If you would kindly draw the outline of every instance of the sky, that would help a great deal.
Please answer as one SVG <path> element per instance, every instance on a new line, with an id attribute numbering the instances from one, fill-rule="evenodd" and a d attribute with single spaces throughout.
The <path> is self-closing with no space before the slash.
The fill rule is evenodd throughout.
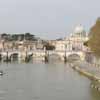
<path id="1" fill-rule="evenodd" d="M 70 34 L 74 29 L 76 25 L 82 24 L 87 32 L 95 22 L 96 20 L 100 15 L 100 0 L 0 0 L 0 33 L 5 33 L 3 32 L 10 33 L 22 33 L 29 32 L 33 34 L 42 38 L 51 39 L 61 38 L 66 36 Z"/>

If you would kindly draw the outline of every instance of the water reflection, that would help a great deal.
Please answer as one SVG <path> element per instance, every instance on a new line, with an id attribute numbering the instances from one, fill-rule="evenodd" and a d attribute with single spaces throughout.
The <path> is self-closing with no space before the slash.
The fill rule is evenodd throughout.
<path id="1" fill-rule="evenodd" d="M 7 64 L 2 64 L 1 63 L 0 68 L 6 72 L 6 74 L 2 77 L 0 77 L 0 100 L 99 100 L 100 98 L 100 96 L 97 91 L 92 90 L 90 87 L 90 81 L 86 78 L 84 76 L 80 76 L 77 72 L 74 71 L 68 63 L 67 64 L 59 63 L 51 63 L 47 64 L 41 63 L 33 63 L 35 64 L 30 63 L 24 64 L 13 63 L 9 64 L 9 63 Z"/>

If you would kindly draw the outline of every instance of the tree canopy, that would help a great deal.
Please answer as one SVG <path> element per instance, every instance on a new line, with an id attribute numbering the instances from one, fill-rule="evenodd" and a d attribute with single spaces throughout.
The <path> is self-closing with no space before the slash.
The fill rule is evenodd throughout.
<path id="1" fill-rule="evenodd" d="M 48 43 L 47 43 L 43 46 L 46 47 L 46 50 L 54 50 L 55 48 L 56 47 Z"/>
<path id="2" fill-rule="evenodd" d="M 88 42 L 88 45 L 90 48 L 94 53 L 97 57 L 100 57 L 100 18 L 98 18 L 95 24 L 90 30 L 89 36 L 90 38 Z"/>

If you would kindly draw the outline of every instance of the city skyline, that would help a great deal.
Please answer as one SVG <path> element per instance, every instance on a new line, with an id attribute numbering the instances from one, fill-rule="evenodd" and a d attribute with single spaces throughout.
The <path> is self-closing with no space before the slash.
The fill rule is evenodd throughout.
<path id="1" fill-rule="evenodd" d="M 6 32 L 7 33 L 20 33 L 29 32 L 34 34 L 37 36 L 44 38 L 51 39 L 55 39 L 60 37 L 64 37 L 70 34 L 73 30 L 78 24 L 82 24 L 87 32 L 88 32 L 91 27 L 94 23 L 97 18 L 98 17 L 99 17 L 98 9 L 100 9 L 100 7 L 99 5 L 100 1 L 96 0 L 75 0 L 76 1 L 70 0 L 58 0 L 60 1 L 54 0 L 14 0 L 6 0 L 8 1 L 2 0 L 4 1 L 0 1 L 0 11 L 1 15 L 0 20 L 0 33 Z"/>

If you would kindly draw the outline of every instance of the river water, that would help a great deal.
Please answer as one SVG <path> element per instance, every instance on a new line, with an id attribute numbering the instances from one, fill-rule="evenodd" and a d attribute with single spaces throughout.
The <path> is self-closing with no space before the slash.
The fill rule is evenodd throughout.
<path id="1" fill-rule="evenodd" d="M 47 64 L 43 63 L 32 63 L 24 64 L 26 63 L 21 64 L 17 63 L 7 63 L 9 64 L 3 63 L 5 64 L 0 64 L 0 69 L 4 71 L 5 74 L 4 75 L 0 77 L 0 100 L 100 100 L 100 93 L 99 93 L 95 90 L 90 88 L 90 80 L 79 74 L 72 69 L 69 64 L 57 63 L 51 63 Z"/>

